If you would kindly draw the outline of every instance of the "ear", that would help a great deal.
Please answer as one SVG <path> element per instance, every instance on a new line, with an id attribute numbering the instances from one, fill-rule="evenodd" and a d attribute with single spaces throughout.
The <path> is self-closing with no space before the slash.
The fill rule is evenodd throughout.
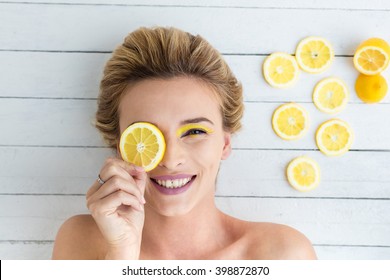
<path id="1" fill-rule="evenodd" d="M 231 133 L 228 132 L 224 132 L 224 144 L 221 159 L 224 160 L 228 158 L 231 153 L 232 149 L 231 144 Z"/>

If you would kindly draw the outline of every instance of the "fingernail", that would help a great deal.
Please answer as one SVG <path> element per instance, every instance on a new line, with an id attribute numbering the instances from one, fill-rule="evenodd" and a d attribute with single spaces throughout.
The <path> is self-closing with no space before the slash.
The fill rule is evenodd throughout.
<path id="1" fill-rule="evenodd" d="M 141 201 L 144 205 L 146 202 L 146 201 L 144 197 L 144 196 L 141 197 Z"/>
<path id="2" fill-rule="evenodd" d="M 141 172 L 145 171 L 144 170 L 144 168 L 140 166 L 135 166 L 136 171 Z"/>

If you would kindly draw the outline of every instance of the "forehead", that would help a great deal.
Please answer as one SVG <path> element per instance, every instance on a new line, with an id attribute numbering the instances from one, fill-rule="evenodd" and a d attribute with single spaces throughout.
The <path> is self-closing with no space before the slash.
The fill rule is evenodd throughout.
<path id="1" fill-rule="evenodd" d="M 175 124 L 184 120 L 202 117 L 205 117 L 211 120 L 216 124 L 222 124 L 222 119 L 220 107 L 216 93 L 208 86 L 204 83 L 194 78 L 182 77 L 165 80 L 158 79 L 150 80 L 144 80 L 128 88 L 119 105 L 120 121 L 120 128 L 122 132 L 128 125 L 134 122 L 141 121 L 145 121 L 153 123 L 159 126 L 166 126 L 168 123 Z"/>

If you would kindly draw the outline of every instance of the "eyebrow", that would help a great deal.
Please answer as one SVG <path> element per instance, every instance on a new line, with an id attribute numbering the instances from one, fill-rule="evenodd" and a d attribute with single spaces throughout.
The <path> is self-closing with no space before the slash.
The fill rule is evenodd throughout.
<path id="1" fill-rule="evenodd" d="M 197 118 L 189 119 L 182 121 L 181 122 L 182 125 L 187 124 L 193 123 L 208 122 L 213 125 L 215 124 L 210 120 L 204 117 L 199 117 Z"/>
<path id="2" fill-rule="evenodd" d="M 180 124 L 182 125 L 194 123 L 207 122 L 213 125 L 215 124 L 210 120 L 204 117 L 199 117 L 197 118 L 189 119 L 181 121 Z M 132 122 L 128 127 L 136 123 L 141 122 L 147 122 L 145 121 L 134 121 L 136 122 Z M 149 122 L 150 123 L 158 127 L 157 124 Z"/>

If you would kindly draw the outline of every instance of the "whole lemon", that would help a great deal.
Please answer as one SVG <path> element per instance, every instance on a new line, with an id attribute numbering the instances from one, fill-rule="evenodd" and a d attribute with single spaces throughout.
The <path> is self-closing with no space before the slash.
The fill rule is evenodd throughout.
<path id="1" fill-rule="evenodd" d="M 368 76 L 369 75 L 360 74 L 356 80 L 355 86 L 355 90 L 359 98 L 366 103 L 376 103 L 381 101 L 386 95 L 388 88 L 388 86 L 385 78 L 380 74 Z"/>

